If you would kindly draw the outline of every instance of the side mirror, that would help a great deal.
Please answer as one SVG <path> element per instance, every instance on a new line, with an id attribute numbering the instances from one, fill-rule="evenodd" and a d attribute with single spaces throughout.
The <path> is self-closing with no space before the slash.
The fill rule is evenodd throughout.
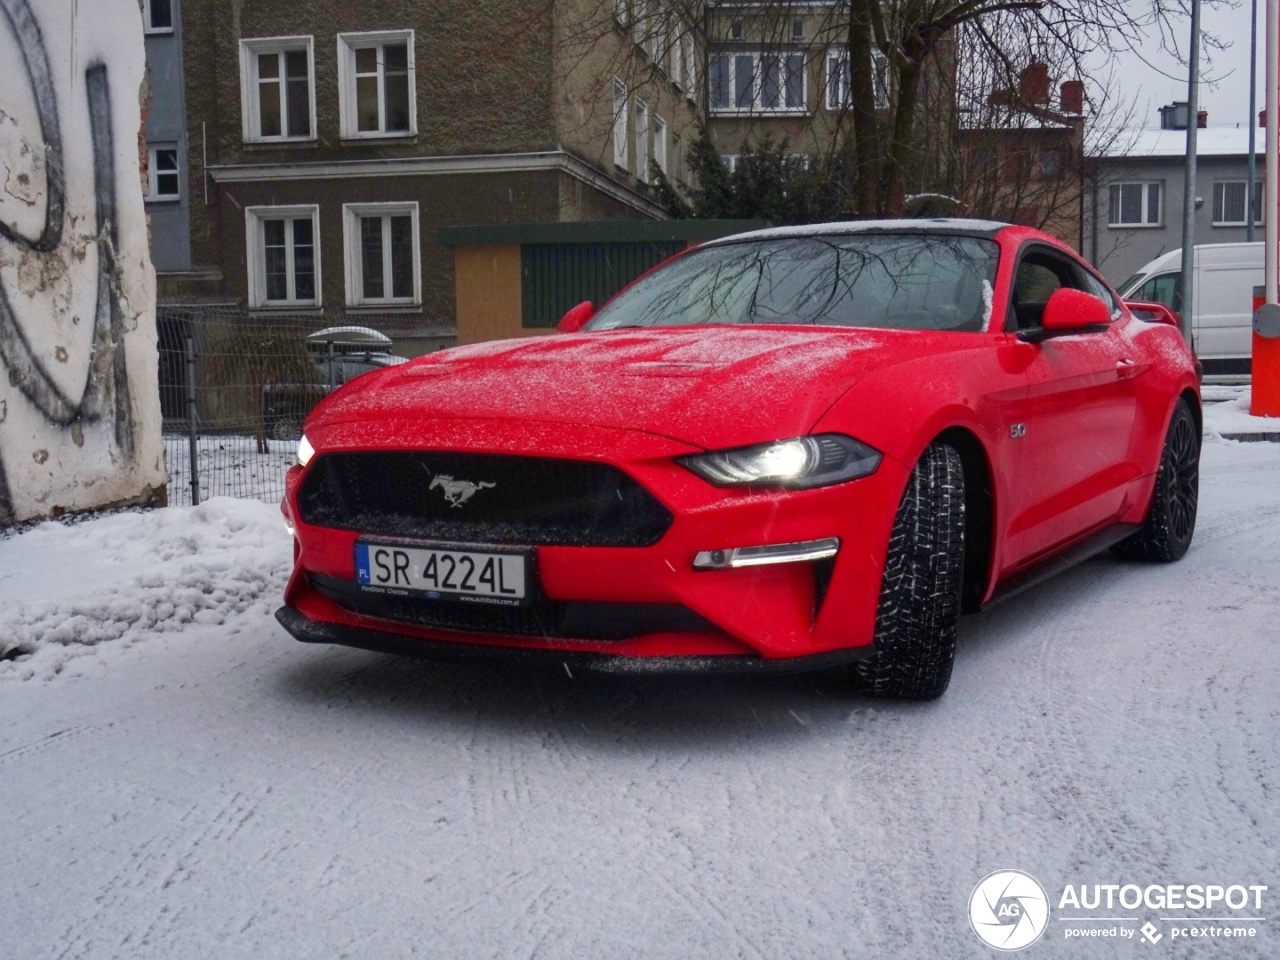
<path id="1" fill-rule="evenodd" d="M 1051 295 L 1044 308 L 1040 327 L 1021 331 L 1018 335 L 1021 340 L 1028 342 L 1037 342 L 1065 334 L 1105 331 L 1111 324 L 1110 310 L 1102 300 L 1085 292 L 1068 288 L 1061 288 Z"/>
<path id="2" fill-rule="evenodd" d="M 591 318 L 596 313 L 592 301 L 585 301 L 575 306 L 565 313 L 556 328 L 559 333 L 574 333 L 579 331 Z"/>
<path id="3" fill-rule="evenodd" d="M 1110 312 L 1102 300 L 1085 292 L 1067 288 L 1063 288 L 1053 292 L 1046 305 L 1041 323 L 1045 330 L 1055 332 L 1074 330 L 1100 325 L 1108 325 L 1111 321 Z"/>

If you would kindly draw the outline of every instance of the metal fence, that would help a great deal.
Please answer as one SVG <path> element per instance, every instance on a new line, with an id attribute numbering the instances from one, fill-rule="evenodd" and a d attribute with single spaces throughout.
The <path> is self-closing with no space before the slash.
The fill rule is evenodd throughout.
<path id="1" fill-rule="evenodd" d="M 326 321 L 316 317 L 249 317 L 243 307 L 215 305 L 160 305 L 158 312 L 159 379 L 166 464 L 169 473 L 168 502 L 172 505 L 193 505 L 216 495 L 276 501 L 284 495 L 284 475 L 295 456 L 302 423 L 308 413 L 327 393 L 352 377 L 392 361 L 389 344 L 359 346 L 342 337 L 316 340 Z M 378 330 L 377 318 L 360 322 Z"/>

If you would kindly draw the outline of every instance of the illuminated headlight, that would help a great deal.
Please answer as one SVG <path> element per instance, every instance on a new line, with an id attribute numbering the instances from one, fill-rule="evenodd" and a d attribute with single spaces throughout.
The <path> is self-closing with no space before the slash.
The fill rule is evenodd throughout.
<path id="1" fill-rule="evenodd" d="M 304 434 L 299 441 L 297 452 L 297 462 L 299 466 L 306 467 L 316 452 L 313 447 Z"/>
<path id="2" fill-rule="evenodd" d="M 878 468 L 883 454 L 863 443 L 841 434 L 824 434 L 677 458 L 677 462 L 717 486 L 745 485 L 805 489 L 830 485 L 870 475 Z"/>

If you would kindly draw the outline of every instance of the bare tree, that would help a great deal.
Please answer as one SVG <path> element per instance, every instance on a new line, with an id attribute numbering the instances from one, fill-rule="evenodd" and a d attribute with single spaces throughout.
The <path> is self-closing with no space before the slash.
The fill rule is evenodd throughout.
<path id="1" fill-rule="evenodd" d="M 859 216 L 902 215 L 910 193 L 946 192 L 960 174 L 953 152 L 944 148 L 957 129 L 956 97 L 974 93 L 981 80 L 995 81 L 1005 74 L 1006 88 L 1015 89 L 1018 75 L 1032 60 L 1054 64 L 1060 76 L 1089 78 L 1084 64 L 1105 61 L 1107 54 L 1157 44 L 1177 55 L 1190 0 L 837 0 L 819 8 L 823 22 L 818 32 L 845 47 L 849 67 L 847 105 L 827 120 L 837 128 L 829 149 L 833 152 L 851 147 L 856 160 L 855 207 Z M 664 82 L 669 54 L 688 38 L 700 52 L 699 93 L 704 109 L 707 104 L 706 44 L 725 40 L 725 17 L 744 17 L 759 26 L 754 40 L 787 44 L 786 26 L 795 15 L 815 16 L 815 5 L 797 0 L 721 3 L 698 0 L 543 0 L 573 15 L 562 14 L 562 61 L 570 71 L 592 61 L 599 70 L 601 42 L 606 32 L 632 31 L 634 42 L 617 45 L 609 71 L 643 82 Z M 1093 82 L 1085 99 L 1115 111 L 1115 96 Z M 1214 37 L 1205 37 L 1209 51 L 1221 46 Z M 1204 0 L 1228 5 L 1233 0 Z"/>

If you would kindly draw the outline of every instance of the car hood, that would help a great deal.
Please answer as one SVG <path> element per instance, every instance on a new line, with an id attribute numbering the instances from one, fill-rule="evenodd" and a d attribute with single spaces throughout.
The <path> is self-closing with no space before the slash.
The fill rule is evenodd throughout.
<path id="1" fill-rule="evenodd" d="M 898 360 L 962 344 L 965 335 L 902 331 L 740 327 L 702 327 L 618 330 L 487 343 L 447 350 L 358 379 L 319 407 L 313 417 L 317 426 L 375 417 L 508 419 L 588 425 L 648 432 L 706 448 L 727 447 L 804 434 L 837 399 L 861 378 Z"/>

